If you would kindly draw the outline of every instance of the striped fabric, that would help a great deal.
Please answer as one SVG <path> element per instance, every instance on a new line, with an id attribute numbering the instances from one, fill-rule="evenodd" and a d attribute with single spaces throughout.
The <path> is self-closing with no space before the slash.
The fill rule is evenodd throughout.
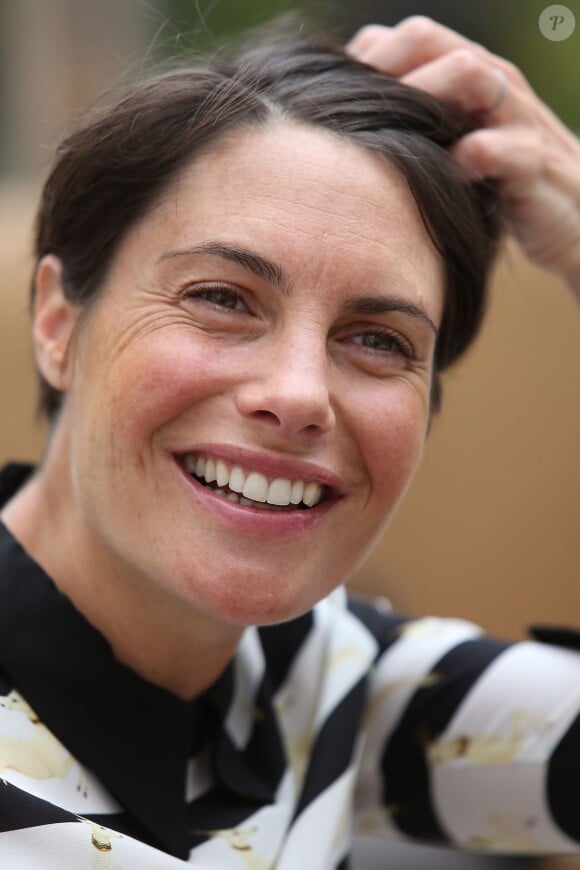
<path id="1" fill-rule="evenodd" d="M 352 832 L 449 842 L 466 849 L 530 854 L 580 852 L 580 717 L 580 656 L 577 651 L 536 642 L 509 645 L 485 638 L 474 625 L 458 620 L 404 620 L 337 591 L 307 615 L 281 626 L 246 630 L 235 659 L 214 686 L 190 704 L 146 682 L 116 661 L 104 639 L 84 620 L 4 527 L 0 527 L 0 867 L 26 870 L 170 870 L 184 867 L 323 870 L 346 867 Z"/>

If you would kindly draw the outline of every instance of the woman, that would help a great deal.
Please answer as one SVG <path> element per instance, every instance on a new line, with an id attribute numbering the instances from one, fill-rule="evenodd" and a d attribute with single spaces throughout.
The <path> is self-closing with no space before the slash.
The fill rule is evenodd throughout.
<path id="1" fill-rule="evenodd" d="M 231 61 L 154 78 L 86 122 L 62 147 L 43 194 L 38 220 L 33 325 L 43 409 L 51 421 L 50 439 L 38 470 L 10 466 L 2 476 L 1 730 L 0 855 L 5 866 L 146 868 L 346 866 L 352 807 L 366 830 L 396 830 L 492 851 L 576 851 L 580 835 L 571 800 L 578 757 L 578 655 L 533 644 L 506 648 L 460 620 L 407 622 L 346 599 L 341 587 L 394 512 L 416 468 L 439 393 L 437 375 L 469 345 L 482 317 L 486 277 L 500 233 L 497 191 L 480 177 L 496 179 L 515 230 L 533 255 L 579 287 L 578 146 L 509 65 L 431 22 L 411 20 L 396 28 L 363 30 L 349 52 L 403 77 L 403 85 L 315 40 L 272 41 Z M 543 131 L 541 146 L 521 149 L 536 127 Z M 451 95 L 461 111 L 438 103 Z"/>

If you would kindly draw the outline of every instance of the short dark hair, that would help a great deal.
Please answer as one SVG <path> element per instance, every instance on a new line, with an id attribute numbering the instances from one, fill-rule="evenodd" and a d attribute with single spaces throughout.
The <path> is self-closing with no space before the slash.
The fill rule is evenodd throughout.
<path id="1" fill-rule="evenodd" d="M 383 155 L 405 178 L 429 234 L 444 263 L 446 280 L 444 312 L 435 353 L 432 411 L 440 405 L 440 373 L 472 343 L 480 325 L 485 307 L 487 279 L 500 235 L 499 197 L 492 184 L 468 182 L 448 152 L 448 148 L 470 129 L 470 118 L 432 97 L 349 57 L 337 43 L 319 35 L 280 36 L 276 33 L 228 56 L 218 56 L 211 63 L 177 68 L 150 77 L 131 86 L 109 106 L 93 111 L 58 149 L 55 163 L 45 184 L 37 217 L 35 252 L 37 260 L 52 252 L 63 263 L 63 284 L 68 300 L 84 306 L 97 298 L 115 254 L 127 231 L 156 201 L 164 188 L 184 165 L 238 125 L 260 125 L 277 116 L 328 129 L 364 148 Z M 40 377 L 39 410 L 53 420 L 61 405 L 62 394 Z"/>

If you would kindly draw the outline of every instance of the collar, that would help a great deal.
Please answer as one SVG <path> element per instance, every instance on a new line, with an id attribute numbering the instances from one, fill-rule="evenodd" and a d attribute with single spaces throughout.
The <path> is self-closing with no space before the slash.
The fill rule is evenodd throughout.
<path id="1" fill-rule="evenodd" d="M 171 693 L 144 680 L 116 659 L 109 644 L 82 616 L 1 522 L 0 525 L 0 666 L 46 724 L 74 756 L 97 775 L 119 802 L 143 823 L 149 832 L 156 831 L 159 845 L 175 854 L 187 856 L 191 844 L 185 806 L 185 768 L 202 712 L 202 703 L 183 701 Z M 30 466 L 11 464 L 0 473 L 0 505 L 4 503 L 34 471 Z"/>
<path id="2" fill-rule="evenodd" d="M 185 803 L 185 780 L 188 757 L 203 744 L 212 743 L 212 763 L 216 786 L 208 797 L 210 805 L 246 807 L 240 817 L 247 815 L 249 803 L 257 807 L 272 800 L 286 764 L 272 702 L 272 694 L 281 683 L 296 652 L 313 624 L 311 613 L 278 627 L 260 631 L 260 643 L 270 664 L 253 702 L 261 715 L 247 747 L 237 748 L 224 724 L 238 689 L 235 678 L 237 667 L 232 663 L 209 690 L 190 703 L 147 681 L 118 661 L 106 639 L 93 628 L 1 522 L 0 525 L 0 668 L 36 711 L 41 719 L 77 760 L 92 770 L 114 796 L 150 833 L 150 843 L 186 859 L 192 844 L 191 806 Z M 31 465 L 10 464 L 0 471 L 0 508 L 35 471 Z"/>

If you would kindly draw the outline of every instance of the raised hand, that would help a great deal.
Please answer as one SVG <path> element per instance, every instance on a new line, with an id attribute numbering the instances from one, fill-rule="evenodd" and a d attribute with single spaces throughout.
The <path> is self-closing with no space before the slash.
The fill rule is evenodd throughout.
<path id="1" fill-rule="evenodd" d="M 415 15 L 392 27 L 369 25 L 361 29 L 347 45 L 348 52 L 359 60 L 398 77 L 404 82 L 421 89 L 471 114 L 476 127 L 453 147 L 453 155 L 473 178 L 484 177 L 497 180 L 505 196 L 506 214 L 511 229 L 532 261 L 561 275 L 580 296 L 580 142 L 538 97 L 517 67 L 478 44 L 425 17 Z"/>

